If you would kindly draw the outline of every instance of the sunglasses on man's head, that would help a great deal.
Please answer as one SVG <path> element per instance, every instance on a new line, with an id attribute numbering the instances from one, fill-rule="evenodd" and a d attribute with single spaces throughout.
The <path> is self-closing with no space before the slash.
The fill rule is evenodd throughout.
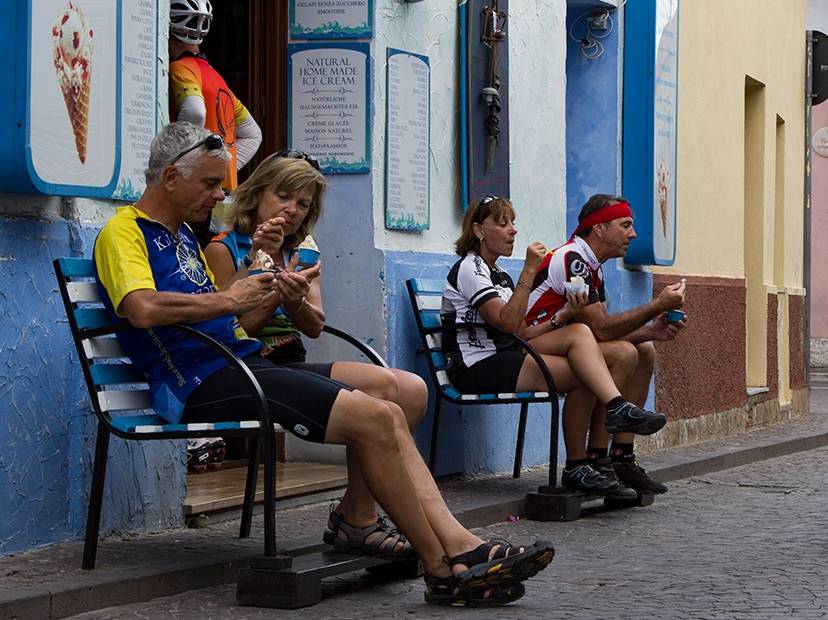
<path id="1" fill-rule="evenodd" d="M 285 150 L 279 151 L 273 154 L 274 157 L 284 158 L 299 159 L 306 161 L 314 168 L 318 171 L 321 171 L 320 166 L 316 158 L 302 151 L 286 149 Z"/>
<path id="2" fill-rule="evenodd" d="M 195 144 L 176 155 L 167 165 L 173 165 L 184 156 L 202 146 L 205 146 L 208 151 L 218 150 L 224 148 L 224 142 L 221 136 L 217 134 L 211 134 Z"/>

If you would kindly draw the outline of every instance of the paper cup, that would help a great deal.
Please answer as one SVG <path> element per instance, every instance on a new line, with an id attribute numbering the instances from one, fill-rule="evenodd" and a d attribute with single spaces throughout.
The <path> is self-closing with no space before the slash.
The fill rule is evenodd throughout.
<path id="1" fill-rule="evenodd" d="M 669 310 L 666 314 L 666 318 L 668 322 L 673 323 L 677 323 L 685 319 L 686 315 L 683 311 L 679 310 Z"/>
<path id="2" fill-rule="evenodd" d="M 565 282 L 565 289 L 568 295 L 572 295 L 589 292 L 589 286 L 587 283 L 569 282 Z"/>
<path id="3" fill-rule="evenodd" d="M 277 272 L 276 270 L 268 269 L 260 269 L 256 268 L 258 269 L 251 269 L 248 271 L 248 275 L 252 276 L 257 275 L 264 273 L 271 273 L 276 274 Z"/>
<path id="4" fill-rule="evenodd" d="M 307 248 L 300 248 L 297 250 L 298 254 L 298 265 L 296 271 L 300 271 L 305 268 L 314 266 L 318 261 L 320 254 L 318 250 Z"/>

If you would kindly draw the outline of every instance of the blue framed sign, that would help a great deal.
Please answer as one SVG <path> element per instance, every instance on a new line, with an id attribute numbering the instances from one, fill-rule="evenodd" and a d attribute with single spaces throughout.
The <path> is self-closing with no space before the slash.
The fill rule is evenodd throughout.
<path id="1" fill-rule="evenodd" d="M 396 49 L 387 48 L 385 197 L 385 228 L 412 231 L 429 229 L 430 168 L 429 161 L 430 139 L 430 66 L 428 57 Z"/>
<path id="2" fill-rule="evenodd" d="M 676 170 L 678 82 L 678 34 L 679 0 L 636 0 L 625 4 L 623 148 L 623 193 L 630 201 L 635 213 L 635 226 L 638 236 L 629 247 L 624 261 L 633 264 L 672 265 L 675 259 L 676 243 Z"/>
<path id="3" fill-rule="evenodd" d="M 370 43 L 353 43 L 337 42 L 292 44 L 288 45 L 288 137 L 290 148 L 307 152 L 317 158 L 324 173 L 366 173 L 370 171 L 371 155 L 370 130 Z"/>
<path id="4" fill-rule="evenodd" d="M 0 105 L 0 158 L 5 163 L 0 171 L 0 191 L 103 198 L 135 199 L 143 189 L 143 173 L 150 142 L 156 130 L 160 107 L 166 98 L 159 98 L 158 61 L 159 0 L 115 0 L 32 0 L 7 4 L 9 14 L 0 29 L 9 45 L 9 61 L 0 66 L 0 75 L 10 89 Z"/>
<path id="5" fill-rule="evenodd" d="M 371 38 L 373 31 L 373 0 L 290 0 L 289 9 L 289 27 L 290 37 L 296 39 Z"/>

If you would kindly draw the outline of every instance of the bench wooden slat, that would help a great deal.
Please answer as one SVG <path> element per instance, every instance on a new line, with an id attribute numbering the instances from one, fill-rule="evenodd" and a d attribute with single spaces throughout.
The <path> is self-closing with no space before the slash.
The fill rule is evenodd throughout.
<path id="1" fill-rule="evenodd" d="M 146 384 L 146 377 L 131 364 L 93 364 L 90 369 L 95 385 L 101 385 L 134 384 L 132 383 Z"/>
<path id="2" fill-rule="evenodd" d="M 442 296 L 417 296 L 417 301 L 418 309 L 422 311 L 427 310 L 436 311 L 440 311 L 442 306 Z"/>
<path id="3" fill-rule="evenodd" d="M 116 337 L 104 336 L 91 338 L 83 339 L 82 344 L 85 356 L 90 360 L 103 359 L 126 358 L 127 356 Z"/>
<path id="4" fill-rule="evenodd" d="M 426 342 L 430 351 L 442 351 L 442 334 L 438 333 L 428 334 L 425 336 Z"/>
<path id="5" fill-rule="evenodd" d="M 122 391 L 110 390 L 106 390 L 97 393 L 98 401 L 102 411 L 114 411 L 145 410 L 151 408 L 151 400 L 149 390 L 128 390 Z"/>
<path id="6" fill-rule="evenodd" d="M 90 259 L 73 257 L 63 257 L 58 260 L 65 278 L 93 278 L 95 274 L 94 262 Z"/>
<path id="7" fill-rule="evenodd" d="M 443 288 L 445 284 L 445 280 L 416 278 L 417 279 L 412 279 L 413 286 L 415 294 L 420 295 L 442 295 Z"/>
<path id="8" fill-rule="evenodd" d="M 96 283 L 92 282 L 67 282 L 67 290 L 71 302 L 76 303 L 101 303 L 101 298 L 99 290 Z"/>
<path id="9" fill-rule="evenodd" d="M 113 323 L 106 311 L 102 308 L 76 308 L 74 312 L 76 320 L 80 329 L 93 329 L 107 327 L 111 327 Z"/>
<path id="10" fill-rule="evenodd" d="M 435 328 L 443 326 L 442 325 L 441 319 L 439 311 L 427 310 L 420 312 L 421 320 L 424 328 L 428 329 Z"/>

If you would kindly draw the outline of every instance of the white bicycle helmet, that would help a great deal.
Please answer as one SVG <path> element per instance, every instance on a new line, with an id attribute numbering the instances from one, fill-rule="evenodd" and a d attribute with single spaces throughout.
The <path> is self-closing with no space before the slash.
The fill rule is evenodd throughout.
<path id="1" fill-rule="evenodd" d="M 212 7 L 209 0 L 171 0 L 170 7 L 170 34 L 185 43 L 193 45 L 200 45 L 209 31 L 212 19 Z"/>

